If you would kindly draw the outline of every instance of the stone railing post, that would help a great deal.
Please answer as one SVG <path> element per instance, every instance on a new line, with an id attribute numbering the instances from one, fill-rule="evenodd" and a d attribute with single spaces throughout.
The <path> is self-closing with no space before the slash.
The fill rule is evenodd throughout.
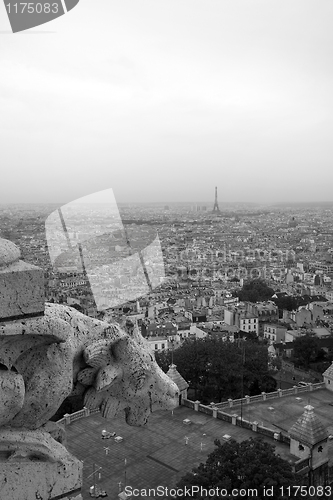
<path id="1" fill-rule="evenodd" d="M 246 404 L 250 404 L 251 400 L 249 395 L 245 395 L 246 403 Z"/>
<path id="2" fill-rule="evenodd" d="M 294 394 L 297 394 L 298 393 L 298 389 L 297 386 L 294 385 L 293 388 Z"/>
<path id="3" fill-rule="evenodd" d="M 194 402 L 194 410 L 198 412 L 199 411 L 199 407 L 200 401 L 198 400 Z"/>
<path id="4" fill-rule="evenodd" d="M 263 392 L 261 393 L 263 401 L 266 401 L 266 392 Z"/>
<path id="5" fill-rule="evenodd" d="M 64 413 L 65 424 L 68 425 L 69 425 L 71 421 L 70 419 L 71 415 L 67 413 L 65 415 Z"/>
<path id="6" fill-rule="evenodd" d="M 233 414 L 232 417 L 232 425 L 237 425 L 237 420 L 238 416 L 237 414 Z"/>
<path id="7" fill-rule="evenodd" d="M 257 421 L 253 421 L 252 424 L 252 431 L 257 432 L 258 427 L 258 423 Z"/>
<path id="8" fill-rule="evenodd" d="M 233 400 L 230 398 L 228 399 L 229 407 L 232 407 L 233 405 Z"/>
<path id="9" fill-rule="evenodd" d="M 283 394 L 282 389 L 278 389 L 277 391 L 278 393 L 278 397 L 282 397 Z"/>
<path id="10" fill-rule="evenodd" d="M 213 407 L 213 418 L 217 418 L 218 408 L 217 407 Z"/>
<path id="11" fill-rule="evenodd" d="M 83 408 L 85 412 L 85 417 L 88 417 L 90 414 L 90 409 L 86 407 L 83 407 Z"/>
<path id="12" fill-rule="evenodd" d="M 312 391 L 313 391 L 313 383 L 310 383 L 309 390 Z"/>

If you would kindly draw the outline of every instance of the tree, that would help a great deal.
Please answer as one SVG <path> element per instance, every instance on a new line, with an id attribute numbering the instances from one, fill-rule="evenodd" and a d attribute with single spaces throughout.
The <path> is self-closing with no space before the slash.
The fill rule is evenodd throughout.
<path id="1" fill-rule="evenodd" d="M 276 369 L 277 370 L 281 370 L 282 366 L 282 361 L 280 357 L 275 357 L 271 359 L 271 363 L 272 367 Z"/>
<path id="2" fill-rule="evenodd" d="M 275 447 L 259 438 L 251 438 L 240 443 L 232 440 L 223 444 L 218 440 L 213 441 L 217 448 L 208 456 L 206 463 L 202 463 L 191 472 L 186 474 L 176 485 L 186 493 L 181 497 L 204 498 L 200 491 L 196 494 L 187 494 L 192 486 L 198 486 L 207 489 L 214 489 L 225 490 L 229 493 L 236 488 L 240 494 L 231 498 L 245 498 L 240 490 L 256 489 L 258 494 L 254 497 L 259 500 L 267 500 L 263 490 L 273 487 L 273 495 L 268 498 L 283 500 L 290 497 L 282 496 L 279 488 L 296 485 L 297 481 L 290 464 L 275 453 Z M 229 498 L 226 493 L 224 497 Z"/>
<path id="3" fill-rule="evenodd" d="M 287 297 L 283 297 L 272 299 L 274 301 L 278 308 L 281 311 L 285 309 L 289 311 L 295 310 L 298 306 L 298 302 L 296 298 L 291 296 L 285 296 Z"/>
<path id="4" fill-rule="evenodd" d="M 169 350 L 163 350 L 161 351 L 155 351 L 155 360 L 165 373 L 168 371 L 169 367 L 171 364 L 171 351 Z"/>
<path id="5" fill-rule="evenodd" d="M 247 340 L 253 342 L 257 344 L 259 343 L 259 337 L 256 332 L 257 331 L 249 331 L 248 333 L 247 331 L 245 335 Z M 240 330 L 239 332 L 239 336 L 243 336 L 244 334 L 244 332 Z M 266 339 L 264 339 L 260 342 L 262 342 Z"/>
<path id="6" fill-rule="evenodd" d="M 275 389 L 276 382 L 269 376 L 268 367 L 268 354 L 267 347 L 250 341 L 241 341 L 241 344 L 224 341 L 219 337 L 209 336 L 203 339 L 188 339 L 179 348 L 174 351 L 173 359 L 178 371 L 189 384 L 194 393 L 194 397 L 204 403 L 217 402 L 231 398 L 237 398 L 243 395 L 254 395 L 259 394 L 263 391 L 268 392 Z M 156 353 L 156 360 L 163 370 L 167 371 L 171 361 L 170 353 Z"/>
<path id="7" fill-rule="evenodd" d="M 309 368 L 311 362 L 314 362 L 317 358 L 320 352 L 319 342 L 317 338 L 313 336 L 309 335 L 305 335 L 297 338 L 294 340 L 294 344 L 293 355 L 296 363 L 301 366 L 305 368 Z"/>
<path id="8" fill-rule="evenodd" d="M 195 398 L 197 399 L 202 396 L 202 389 L 206 383 L 207 369 L 209 361 L 208 344 L 205 339 L 187 339 L 179 348 L 174 351 L 173 358 L 179 372 L 188 383 L 195 393 Z"/>
<path id="9" fill-rule="evenodd" d="M 244 283 L 243 288 L 237 292 L 237 294 L 240 300 L 243 301 L 257 302 L 270 299 L 274 293 L 274 289 L 268 287 L 264 280 L 259 279 L 255 279 L 248 282 Z"/>

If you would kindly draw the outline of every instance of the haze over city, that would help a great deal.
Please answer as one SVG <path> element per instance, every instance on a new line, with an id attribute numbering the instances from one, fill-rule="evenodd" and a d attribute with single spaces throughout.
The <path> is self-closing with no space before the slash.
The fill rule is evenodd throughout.
<path id="1" fill-rule="evenodd" d="M 333 36 L 331 25 L 333 6 L 330 0 L 281 2 L 276 0 L 218 1 L 201 2 L 196 0 L 157 2 L 150 0 L 132 2 L 125 0 L 115 2 L 82 0 L 74 10 L 46 25 L 14 35 L 10 33 L 4 5 L 0 6 L 1 68 L 0 92 L 1 168 L 0 203 L 65 203 L 97 191 L 113 187 L 117 202 L 214 202 L 214 185 L 219 188 L 219 203 L 239 201 L 270 203 L 281 201 L 332 201 L 332 58 Z"/>

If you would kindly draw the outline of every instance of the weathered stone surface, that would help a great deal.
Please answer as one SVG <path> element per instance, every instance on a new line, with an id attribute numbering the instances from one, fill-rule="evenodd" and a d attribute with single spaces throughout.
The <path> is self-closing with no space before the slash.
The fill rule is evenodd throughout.
<path id="1" fill-rule="evenodd" d="M 112 362 L 112 356 L 110 348 L 110 342 L 104 339 L 100 339 L 85 348 L 84 353 L 84 359 L 87 364 L 92 367 L 97 367 L 104 366 Z"/>
<path id="2" fill-rule="evenodd" d="M 21 409 L 24 402 L 25 390 L 24 381 L 22 375 L 10 371 L 0 370 L 0 427 L 10 422 Z"/>
<path id="3" fill-rule="evenodd" d="M 23 376 L 26 389 L 24 403 L 22 408 L 18 414 L 12 419 L 11 426 L 16 427 L 26 427 L 32 429 L 37 429 L 51 418 L 72 389 L 73 380 L 72 371 L 72 358 L 70 348 L 65 344 L 52 344 L 27 351 L 19 357 L 15 363 L 15 367 Z"/>
<path id="4" fill-rule="evenodd" d="M 6 460 L 14 461 L 21 458 L 26 458 L 27 460 L 38 457 L 47 461 L 56 462 L 62 462 L 63 457 L 68 453 L 64 446 L 54 440 L 49 433 L 39 429 L 34 431 L 24 429 L 14 429 L 7 427 L 2 427 L 0 430 L 0 452 L 7 452 Z"/>
<path id="5" fill-rule="evenodd" d="M 61 424 L 52 421 L 48 421 L 47 423 L 43 425 L 40 429 L 42 431 L 48 432 L 54 440 L 66 447 L 67 445 L 67 437 L 65 427 Z"/>
<path id="6" fill-rule="evenodd" d="M 77 380 L 83 385 L 87 387 L 87 386 L 91 386 L 94 382 L 96 375 L 96 368 L 85 368 L 78 373 Z"/>
<path id="7" fill-rule="evenodd" d="M 147 421 L 151 411 L 158 409 L 173 409 L 178 403 L 178 387 L 164 374 L 155 361 L 146 342 L 138 332 L 134 332 L 132 337 L 125 335 L 112 344 L 114 363 L 101 367 L 97 374 L 94 386 L 88 389 L 84 402 L 89 409 L 100 408 L 104 417 L 111 418 L 118 413 L 121 409 L 125 410 L 126 422 L 131 425 L 144 425 Z"/>
<path id="8" fill-rule="evenodd" d="M 66 321 L 47 316 L 32 318 L 28 318 L 12 321 L 6 321 L 0 324 L 0 363 L 4 364 L 9 369 L 14 365 L 16 360 L 27 350 L 33 348 L 38 348 L 39 346 L 48 345 L 55 343 L 66 342 L 70 335 L 71 327 Z"/>
<path id="9" fill-rule="evenodd" d="M 12 242 L 11 241 L 0 238 L 0 268 L 2 268 L 19 260 L 21 256 L 21 253 L 19 247 Z"/>
<path id="10" fill-rule="evenodd" d="M 0 320 L 13 317 L 17 317 L 40 313 L 41 315 L 44 310 L 45 293 L 44 292 L 44 273 L 42 269 L 22 261 L 17 261 L 4 267 L 0 267 Z"/>
<path id="11" fill-rule="evenodd" d="M 15 431 L 5 430 L 0 433 L 0 451 L 2 449 L 0 467 L 0 485 L 1 499 L 22 500 L 34 500 L 38 499 L 45 500 L 74 491 L 79 492 L 82 484 L 82 472 L 83 464 L 68 452 L 65 447 L 53 440 L 47 432 L 35 431 Z"/>
<path id="12" fill-rule="evenodd" d="M 31 319 L 23 325 L 21 320 L 4 326 L 2 331 L 8 335 L 0 338 L 0 342 L 7 342 L 1 354 L 2 363 L 12 365 L 24 379 L 25 393 L 23 406 L 8 424 L 13 427 L 18 428 L 38 429 L 52 417 L 63 401 L 79 384 L 80 392 L 85 382 L 86 392 L 85 403 L 88 408 L 100 407 L 104 416 L 114 415 L 114 409 L 124 409 L 127 422 L 133 425 L 143 425 L 153 409 L 163 408 L 168 409 L 174 408 L 178 403 L 178 388 L 157 365 L 147 343 L 137 331 L 130 335 L 117 326 L 85 316 L 72 308 L 56 304 L 46 304 L 44 318 Z M 50 340 L 57 335 L 57 343 L 49 344 Z M 31 349 L 27 348 L 31 337 Z M 91 362 L 94 366 L 88 366 L 87 361 Z M 45 344 L 41 343 L 45 335 Z"/>

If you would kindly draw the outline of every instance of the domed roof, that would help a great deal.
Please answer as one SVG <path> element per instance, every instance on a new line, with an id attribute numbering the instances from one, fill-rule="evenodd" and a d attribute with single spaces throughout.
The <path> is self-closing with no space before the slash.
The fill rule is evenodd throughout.
<path id="1" fill-rule="evenodd" d="M 7 266 L 10 264 L 15 262 L 20 259 L 21 255 L 20 249 L 15 244 L 10 241 L 0 238 L 0 267 Z"/>

